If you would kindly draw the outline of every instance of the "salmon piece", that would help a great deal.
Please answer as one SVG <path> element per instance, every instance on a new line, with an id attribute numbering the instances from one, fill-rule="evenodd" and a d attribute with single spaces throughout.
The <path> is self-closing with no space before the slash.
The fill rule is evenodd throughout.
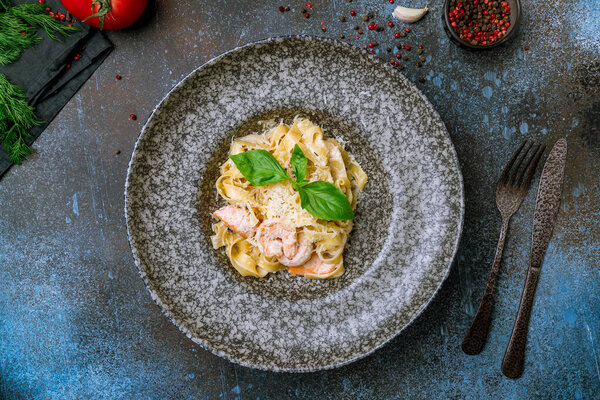
<path id="1" fill-rule="evenodd" d="M 289 267 L 288 270 L 291 274 L 305 276 L 306 274 L 319 275 L 326 275 L 332 272 L 342 264 L 340 263 L 333 264 L 331 263 L 327 263 L 320 259 L 318 255 L 314 254 L 311 259 L 302 266 L 294 267 Z"/>
<path id="2" fill-rule="evenodd" d="M 279 258 L 284 256 L 290 259 L 294 257 L 297 251 L 297 239 L 296 230 L 277 220 L 264 220 L 257 229 L 257 242 L 259 250 L 267 257 L 274 257 Z"/>
<path id="3" fill-rule="evenodd" d="M 285 254 L 278 258 L 280 263 L 286 266 L 290 267 L 294 267 L 302 265 L 306 263 L 310 258 L 312 254 L 313 250 L 313 244 L 306 237 L 303 232 L 298 234 L 297 248 L 295 252 L 295 255 L 291 258 L 286 257 Z"/>
<path id="4" fill-rule="evenodd" d="M 214 212 L 213 215 L 222 221 L 233 231 L 245 238 L 248 238 L 254 236 L 258 224 L 258 220 L 248 209 L 231 205 L 222 208 Z"/>

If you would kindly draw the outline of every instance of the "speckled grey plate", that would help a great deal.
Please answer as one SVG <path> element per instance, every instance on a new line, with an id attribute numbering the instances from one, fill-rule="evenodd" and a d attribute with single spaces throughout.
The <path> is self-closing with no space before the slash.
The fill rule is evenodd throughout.
<path id="1" fill-rule="evenodd" d="M 423 95 L 399 73 L 373 56 L 341 42 L 303 37 L 271 39 L 232 50 L 200 67 L 175 87 L 159 105 L 146 124 L 134 150 L 127 177 L 125 213 L 134 260 L 152 296 L 168 316 L 188 337 L 216 354 L 246 366 L 277 371 L 309 371 L 340 366 L 367 355 L 394 337 L 426 307 L 448 274 L 461 232 L 463 212 L 462 180 L 453 146 L 440 118 Z M 335 280 L 309 280 L 281 272 L 264 279 L 242 278 L 229 264 L 222 250 L 211 249 L 211 212 L 220 206 L 214 187 L 219 165 L 226 160 L 228 146 L 233 136 L 259 131 L 257 120 L 274 117 L 289 121 L 298 113 L 308 117 L 323 127 L 326 135 L 341 138 L 369 175 L 369 182 L 358 204 L 356 223 L 345 252 L 346 274 Z"/>

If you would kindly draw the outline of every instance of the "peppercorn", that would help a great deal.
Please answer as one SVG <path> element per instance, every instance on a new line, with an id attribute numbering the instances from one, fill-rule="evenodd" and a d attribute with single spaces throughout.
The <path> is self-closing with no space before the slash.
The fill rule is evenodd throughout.
<path id="1" fill-rule="evenodd" d="M 418 49 L 417 52 L 417 54 L 422 54 L 423 52 L 423 50 L 422 49 Z"/>
<path id="2" fill-rule="evenodd" d="M 339 18 L 341 22 L 345 22 L 346 21 L 345 16 L 341 15 L 343 16 L 340 16 Z"/>
<path id="3" fill-rule="evenodd" d="M 401 32 L 400 35 L 400 37 L 406 37 L 406 33 L 405 32 Z"/>
<path id="4" fill-rule="evenodd" d="M 421 61 L 417 61 L 416 65 L 418 66 L 416 67 L 420 67 L 418 68 L 422 67 L 422 62 Z"/>
<path id="5" fill-rule="evenodd" d="M 119 150 L 115 150 L 114 153 L 116 155 L 120 154 L 122 152 Z"/>
<path id="6" fill-rule="evenodd" d="M 401 64 L 397 67 L 401 70 L 403 70 L 405 68 L 404 65 Z"/>
<path id="7" fill-rule="evenodd" d="M 422 57 L 421 56 L 420 60 L 423 64 L 426 60 L 426 58 Z"/>
<path id="8" fill-rule="evenodd" d="M 346 38 L 345 37 L 345 35 L 343 34 L 339 34 L 339 38 L 342 39 Z"/>
<path id="9" fill-rule="evenodd" d="M 417 80 L 419 80 L 419 82 L 424 83 L 425 82 L 425 78 L 423 77 L 421 77 Z"/>
<path id="10" fill-rule="evenodd" d="M 359 29 L 358 32 L 359 35 L 364 33 L 363 32 L 363 31 Z"/>
<path id="11" fill-rule="evenodd" d="M 392 49 L 388 47 L 387 49 L 386 47 L 386 50 L 387 52 L 391 52 Z"/>
<path id="12" fill-rule="evenodd" d="M 409 57 L 408 56 L 404 56 L 403 59 L 404 61 L 408 61 L 409 59 Z"/>

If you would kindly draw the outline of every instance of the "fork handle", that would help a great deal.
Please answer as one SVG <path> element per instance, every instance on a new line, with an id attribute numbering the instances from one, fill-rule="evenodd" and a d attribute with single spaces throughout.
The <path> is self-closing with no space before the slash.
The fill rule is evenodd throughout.
<path id="1" fill-rule="evenodd" d="M 530 317 L 533 301 L 540 272 L 540 267 L 530 267 L 528 271 L 526 280 L 516 320 L 506 352 L 502 364 L 502 371 L 505 376 L 515 379 L 520 377 L 523 371 L 524 357 L 528 333 Z"/>
<path id="2" fill-rule="evenodd" d="M 501 259 L 510 217 L 503 216 L 502 221 L 502 226 L 495 256 L 489 275 L 487 284 L 477 312 L 467 333 L 461 345 L 462 349 L 466 354 L 473 355 L 479 354 L 483 350 L 488 334 L 494 302 L 494 292 Z"/>

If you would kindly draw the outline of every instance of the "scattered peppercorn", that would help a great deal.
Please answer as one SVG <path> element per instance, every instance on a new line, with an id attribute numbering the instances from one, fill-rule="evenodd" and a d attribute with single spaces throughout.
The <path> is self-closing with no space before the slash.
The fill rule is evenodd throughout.
<path id="1" fill-rule="evenodd" d="M 406 37 L 406 33 L 405 32 L 401 32 L 400 35 L 400 37 Z"/>
<path id="2" fill-rule="evenodd" d="M 418 66 L 416 67 L 420 67 L 419 68 L 423 66 L 421 65 L 423 65 L 421 61 L 417 61 L 416 65 Z"/>
<path id="3" fill-rule="evenodd" d="M 116 155 L 120 154 L 121 153 L 120 150 L 115 150 L 114 153 Z"/>
<path id="4" fill-rule="evenodd" d="M 423 52 L 423 51 L 420 47 L 417 51 L 417 54 L 422 54 Z"/>
<path id="5" fill-rule="evenodd" d="M 346 38 L 345 37 L 345 35 L 343 34 L 339 34 L 339 38 L 342 39 Z"/>
<path id="6" fill-rule="evenodd" d="M 358 25 L 354 25 L 353 29 L 355 30 L 359 30 L 359 26 Z"/>
<path id="7" fill-rule="evenodd" d="M 363 32 L 360 28 L 358 31 L 359 36 L 360 35 L 364 33 Z"/>
<path id="8" fill-rule="evenodd" d="M 290 7 L 289 6 L 285 6 L 285 10 L 286 12 L 290 11 Z"/>
<path id="9" fill-rule="evenodd" d="M 404 68 L 404 65 L 400 65 L 397 67 L 401 70 L 405 69 Z"/>
<path id="10" fill-rule="evenodd" d="M 426 62 L 426 58 L 422 57 L 421 56 L 420 60 L 422 63 Z"/>
<path id="11" fill-rule="evenodd" d="M 403 59 L 404 61 L 408 61 L 409 59 L 409 57 L 408 56 L 404 56 Z"/>
<path id="12" fill-rule="evenodd" d="M 341 15 L 343 16 L 340 16 L 339 18 L 341 22 L 345 22 L 346 20 L 345 16 Z"/>
<path id="13" fill-rule="evenodd" d="M 386 47 L 386 51 L 388 52 L 391 52 L 392 50 L 392 49 L 388 47 L 387 49 Z"/>
<path id="14" fill-rule="evenodd" d="M 424 83 L 425 82 L 425 78 L 423 77 L 421 77 L 417 80 L 419 80 L 419 82 Z"/>

